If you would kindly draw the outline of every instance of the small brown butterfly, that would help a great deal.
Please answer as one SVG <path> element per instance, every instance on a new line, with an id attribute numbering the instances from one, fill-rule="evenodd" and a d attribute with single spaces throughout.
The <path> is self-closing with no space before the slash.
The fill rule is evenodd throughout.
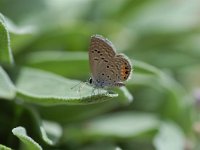
<path id="1" fill-rule="evenodd" d="M 117 54 L 113 45 L 110 41 L 99 35 L 95 35 L 91 37 L 91 41 L 89 51 L 89 60 L 91 72 L 91 78 L 89 79 L 89 83 L 98 88 L 109 87 L 118 87 L 126 85 L 123 82 L 127 80 L 130 76 L 132 69 L 132 67 L 128 57 L 123 54 Z"/>

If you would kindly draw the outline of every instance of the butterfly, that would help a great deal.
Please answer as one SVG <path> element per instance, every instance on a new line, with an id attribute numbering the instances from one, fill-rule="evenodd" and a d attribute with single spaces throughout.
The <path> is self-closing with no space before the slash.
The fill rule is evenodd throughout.
<path id="1" fill-rule="evenodd" d="M 89 79 L 89 83 L 95 87 L 97 88 L 112 87 L 120 87 L 125 85 L 124 82 L 125 81 L 129 79 L 132 71 L 132 68 L 131 63 L 126 55 L 122 54 L 117 54 L 117 53 L 113 44 L 107 39 L 100 35 L 95 35 L 91 37 L 91 40 L 89 48 L 89 61 L 91 73 L 91 78 Z"/>

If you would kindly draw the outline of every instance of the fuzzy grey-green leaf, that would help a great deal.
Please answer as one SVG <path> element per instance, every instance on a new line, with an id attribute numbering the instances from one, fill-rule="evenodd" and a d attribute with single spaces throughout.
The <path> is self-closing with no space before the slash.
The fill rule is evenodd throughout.
<path id="1" fill-rule="evenodd" d="M 184 149 L 185 141 L 186 140 L 183 133 L 180 128 L 176 125 L 172 123 L 166 123 L 164 122 L 161 126 L 159 132 L 156 136 L 154 140 L 154 144 L 157 150 L 182 150 Z"/>
<path id="2" fill-rule="evenodd" d="M 77 85 L 80 81 L 71 80 L 51 73 L 35 69 L 27 68 L 22 68 L 19 74 L 16 85 L 17 87 L 17 97 L 27 102 L 31 102 L 33 103 L 46 105 L 71 104 L 81 105 L 82 104 L 90 104 L 94 103 L 103 102 L 110 99 L 111 98 L 118 96 L 118 94 L 111 94 L 104 90 L 94 90 L 94 88 L 87 85 L 85 83 L 81 85 Z M 76 84 L 77 86 L 73 88 Z"/>
<path id="3" fill-rule="evenodd" d="M 43 139 L 43 141 L 50 145 L 55 145 L 58 141 L 60 138 L 62 134 L 62 129 L 60 125 L 55 122 L 45 121 L 40 118 L 40 116 L 37 111 L 34 110 L 36 109 L 34 109 L 30 107 L 29 106 L 28 111 L 33 118 L 34 119 L 33 121 L 37 124 L 36 126 L 41 138 Z"/>
<path id="4" fill-rule="evenodd" d="M 88 128 L 86 128 L 87 132 L 90 134 L 97 134 L 107 136 L 129 137 L 137 136 L 138 135 L 151 130 L 156 129 L 159 124 L 159 120 L 154 116 L 152 115 L 128 112 L 123 112 L 125 113 L 119 113 L 113 114 L 109 116 L 108 115 L 104 117 L 100 118 L 98 118 L 89 123 L 88 124 Z"/>
<path id="5" fill-rule="evenodd" d="M 12 149 L 8 147 L 1 144 L 0 145 L 0 150 L 12 150 Z"/>
<path id="6" fill-rule="evenodd" d="M 32 150 L 42 150 L 42 147 L 37 143 L 30 137 L 27 135 L 25 128 L 19 126 L 19 127 L 14 128 L 12 131 L 12 133 L 20 139 L 26 147 L 27 149 Z"/>
<path id="7" fill-rule="evenodd" d="M 10 44 L 10 36 L 5 23 L 3 15 L 0 12 L 0 63 L 11 64 L 15 63 L 14 62 L 11 49 Z"/>
<path id="8" fill-rule="evenodd" d="M 40 126 L 40 128 L 42 135 L 43 140 L 50 145 L 55 145 L 59 140 L 62 135 L 62 130 L 61 126 L 57 123 L 48 121 L 43 121 L 43 126 Z M 48 136 L 49 135 L 51 136 Z"/>
<path id="9" fill-rule="evenodd" d="M 15 94 L 15 88 L 10 79 L 6 73 L 0 65 L 0 98 L 10 99 L 14 98 Z"/>
<path id="10" fill-rule="evenodd" d="M 140 113 L 128 112 L 121 112 L 117 113 L 104 116 L 102 116 L 86 122 L 81 129 L 80 127 L 77 128 L 75 127 L 71 128 L 66 128 L 65 132 L 67 136 L 66 139 L 79 137 L 80 139 L 84 139 L 91 138 L 89 139 L 100 138 L 115 138 L 124 139 L 136 137 L 145 134 L 151 133 L 151 132 L 156 130 L 160 123 L 159 119 L 155 116 L 151 114 Z"/>
<path id="11" fill-rule="evenodd" d="M 86 52 L 74 52 L 56 51 L 44 51 L 40 52 L 33 52 L 27 55 L 26 59 L 25 57 L 26 65 L 32 67 L 48 71 L 65 76 L 74 78 L 87 77 L 89 71 L 88 58 L 87 59 L 88 55 Z M 78 67 L 80 69 L 74 69 Z M 67 65 L 67 69 L 66 67 Z"/>

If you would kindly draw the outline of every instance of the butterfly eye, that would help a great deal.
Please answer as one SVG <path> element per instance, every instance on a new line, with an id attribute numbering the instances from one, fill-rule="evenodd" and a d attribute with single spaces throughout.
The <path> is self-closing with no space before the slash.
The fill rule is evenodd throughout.
<path id="1" fill-rule="evenodd" d="M 89 81 L 90 84 L 92 84 L 92 78 L 90 78 Z"/>

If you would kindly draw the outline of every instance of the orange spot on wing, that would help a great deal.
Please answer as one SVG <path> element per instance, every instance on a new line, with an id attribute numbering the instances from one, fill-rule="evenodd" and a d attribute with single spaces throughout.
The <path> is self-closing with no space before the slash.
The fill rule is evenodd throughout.
<path id="1" fill-rule="evenodd" d="M 125 64 L 124 63 L 121 67 L 121 73 L 122 79 L 125 79 L 123 80 L 127 79 L 129 72 L 129 71 Z"/>

